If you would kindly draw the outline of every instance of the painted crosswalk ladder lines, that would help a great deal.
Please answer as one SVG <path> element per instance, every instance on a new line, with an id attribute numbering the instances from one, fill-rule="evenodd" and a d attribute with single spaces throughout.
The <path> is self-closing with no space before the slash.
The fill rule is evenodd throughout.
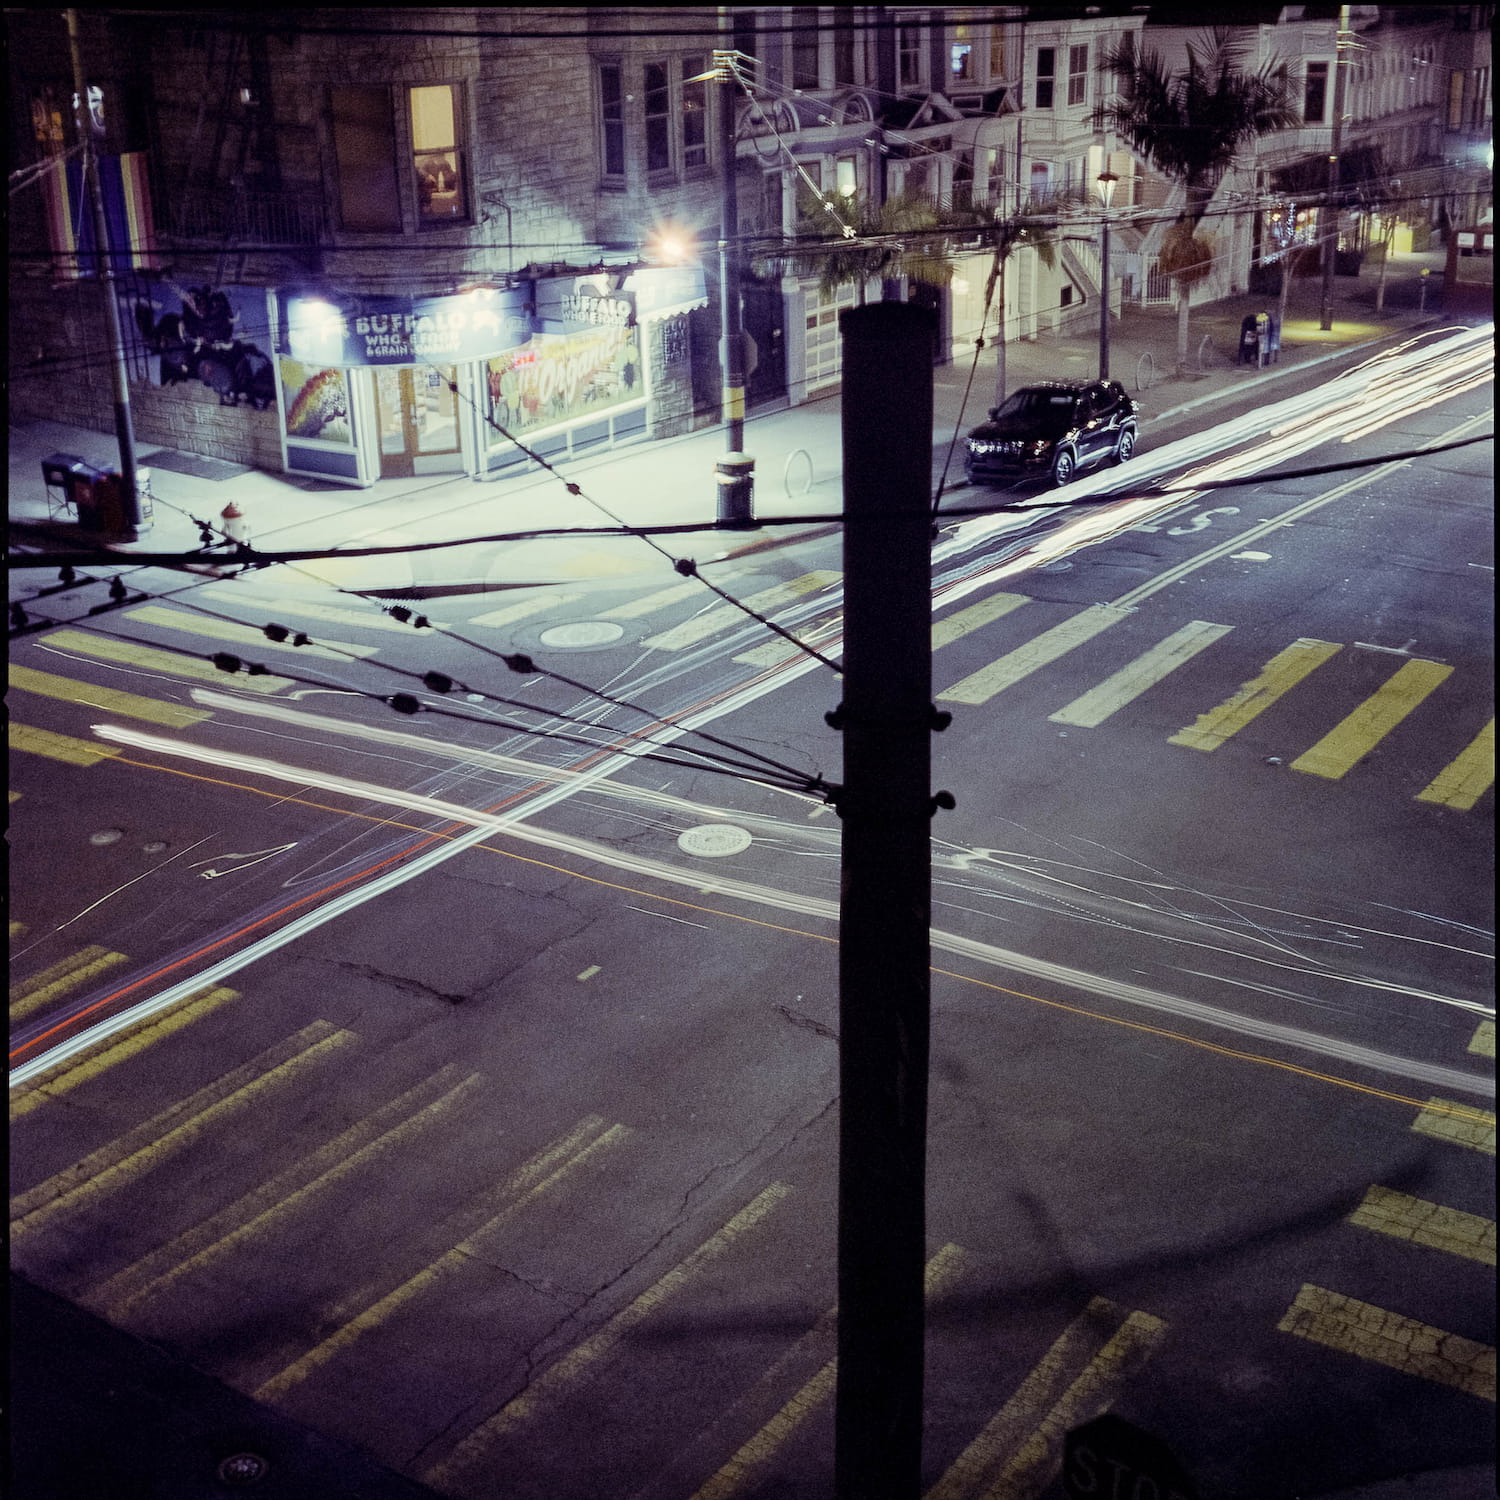
<path id="1" fill-rule="evenodd" d="M 1083 727 L 1096 727 L 1120 708 L 1131 702 L 1230 631 L 1231 627 L 1200 621 L 1191 621 L 1093 688 L 1048 717 L 1052 721 Z"/>
<path id="2" fill-rule="evenodd" d="M 376 654 L 378 648 L 337 641 L 325 641 L 300 647 L 295 646 L 289 641 L 272 641 L 258 626 L 246 625 L 156 605 L 147 605 L 125 611 L 124 618 L 142 624 L 273 651 L 290 652 L 338 661 L 350 656 L 367 657 Z"/>
<path id="3" fill-rule="evenodd" d="M 599 1372 L 607 1355 L 632 1331 L 765 1220 L 792 1189 L 778 1182 L 770 1184 L 693 1252 L 608 1321 L 598 1331 L 547 1368 L 523 1390 L 461 1440 L 449 1455 L 425 1473 L 424 1482 L 444 1487 L 482 1458 L 488 1447 L 507 1432 L 536 1416 L 544 1401 Z"/>
<path id="4" fill-rule="evenodd" d="M 987 702 L 999 693 L 1128 617 L 1131 611 L 1112 605 L 1094 605 L 1067 619 L 937 694 L 938 700 L 976 705 Z"/>
<path id="5" fill-rule="evenodd" d="M 1278 1325 L 1278 1330 L 1493 1402 L 1496 1398 L 1495 1349 L 1313 1284 L 1304 1284 Z"/>
<path id="6" fill-rule="evenodd" d="M 1480 1056 L 1495 1057 L 1495 1023 L 1492 1019 L 1480 1022 L 1466 1050 Z"/>
<path id="7" fill-rule="evenodd" d="M 69 764 L 86 767 L 120 754 L 120 748 L 90 741 L 19 723 L 13 719 L 8 722 L 8 746 L 13 751 L 40 755 Z"/>
<path id="8" fill-rule="evenodd" d="M 210 987 L 193 994 L 164 1014 L 153 1018 L 116 1040 L 112 1039 L 36 1076 L 10 1093 L 10 1117 L 13 1121 L 123 1062 L 229 1001 L 238 998 L 238 991 L 223 987 Z"/>
<path id="9" fill-rule="evenodd" d="M 1142 1368 L 1166 1336 L 1167 1326 L 1162 1319 L 1140 1311 L 1127 1311 L 1104 1298 L 1094 1298 L 1024 1379 L 1018 1389 L 929 1491 L 926 1500 L 1033 1500 L 1044 1492 L 1061 1466 L 1065 1432 L 1107 1411 L 1125 1383 Z"/>
<path id="10" fill-rule="evenodd" d="M 9 987 L 10 1021 L 14 1023 L 40 1010 L 127 960 L 125 955 L 94 945 L 90 945 L 39 972 Z"/>
<path id="11" fill-rule="evenodd" d="M 1412 1130 L 1436 1139 L 1463 1146 L 1493 1156 L 1496 1150 L 1495 1131 L 1496 1120 L 1494 1114 L 1444 1099 L 1433 1097 L 1412 1123 Z"/>
<path id="12" fill-rule="evenodd" d="M 291 1220 L 312 1198 L 420 1138 L 423 1132 L 439 1125 L 483 1081 L 480 1074 L 463 1075 L 461 1066 L 451 1063 L 359 1121 L 331 1141 L 233 1203 L 95 1287 L 81 1300 L 110 1320 L 122 1320 L 184 1278 L 197 1273 L 254 1237 L 273 1232 Z"/>
<path id="13" fill-rule="evenodd" d="M 206 659 L 167 649 L 147 646 L 111 637 L 64 628 L 48 633 L 40 639 L 46 646 L 112 663 L 212 683 L 221 687 L 226 686 L 226 675 Z M 232 684 L 235 690 L 270 695 L 293 686 L 292 680 L 268 674 L 255 676 L 236 674 Z"/>
<path id="14" fill-rule="evenodd" d="M 1450 806 L 1465 811 L 1471 809 L 1493 784 L 1495 771 L 1495 727 L 1493 717 L 1469 745 L 1418 794 L 1416 800 Z"/>
<path id="15" fill-rule="evenodd" d="M 12 1236 L 18 1238 L 43 1227 L 59 1214 L 73 1211 L 141 1177 L 200 1139 L 204 1134 L 264 1099 L 271 1090 L 290 1082 L 356 1040 L 353 1034 L 317 1021 L 69 1167 L 10 1200 Z"/>
<path id="16" fill-rule="evenodd" d="M 417 635 L 412 625 L 389 616 L 377 605 L 362 609 L 323 603 L 315 601 L 281 597 L 248 599 L 231 588 L 216 587 L 201 591 L 211 597 L 227 599 L 247 608 L 252 604 L 257 611 L 265 611 L 267 617 L 273 619 L 283 614 L 327 621 L 369 630 Z M 429 618 L 428 624 L 431 629 L 444 630 L 450 628 L 441 622 Z"/>
<path id="17" fill-rule="evenodd" d="M 559 593 L 541 592 L 529 594 L 520 600 L 492 611 L 472 617 L 465 623 L 471 626 L 499 626 L 508 625 L 554 608 L 571 604 L 584 596 L 577 593 Z"/>
<path id="18" fill-rule="evenodd" d="M 692 1500 L 731 1500 L 757 1480 L 758 1476 L 810 1416 L 819 1410 L 835 1392 L 837 1359 L 828 1359 L 780 1408 L 771 1419 L 730 1458 L 694 1495 Z M 924 1294 L 929 1299 L 948 1290 L 961 1275 L 967 1258 L 960 1247 L 950 1244 L 945 1246 L 927 1263 L 924 1273 Z M 836 1310 L 832 1310 L 822 1318 L 832 1326 L 836 1321 Z"/>
<path id="19" fill-rule="evenodd" d="M 932 648 L 936 650 L 980 629 L 1032 602 L 1028 596 L 1002 592 L 989 596 L 933 623 L 931 635 Z"/>
<path id="20" fill-rule="evenodd" d="M 662 633 L 646 638 L 641 644 L 650 649 L 672 651 L 684 649 L 726 629 L 747 622 L 746 608 L 763 614 L 841 582 L 842 573 L 834 570 L 816 570 L 789 581 L 752 594 L 736 605 L 724 605 L 709 609 Z"/>
<path id="21" fill-rule="evenodd" d="M 256 1401 L 278 1401 L 368 1333 L 383 1325 L 428 1288 L 472 1261 L 487 1240 L 521 1212 L 583 1167 L 624 1142 L 631 1132 L 619 1123 L 605 1128 L 602 1119 L 585 1122 L 561 1142 L 539 1154 L 510 1177 L 498 1192 L 487 1195 L 486 1207 L 495 1209 L 465 1232 L 460 1241 L 416 1273 L 378 1297 L 365 1292 L 346 1299 L 334 1316 L 341 1323 L 335 1332 L 267 1380 L 252 1393 Z"/>
<path id="22" fill-rule="evenodd" d="M 1293 770 L 1338 780 L 1366 755 L 1453 672 L 1452 666 L 1415 658 L 1403 664 L 1393 676 L 1313 746 L 1290 763 Z"/>
<path id="23" fill-rule="evenodd" d="M 1257 676 L 1244 683 L 1231 697 L 1199 717 L 1193 724 L 1169 737 L 1169 743 L 1205 751 L 1214 750 L 1272 705 L 1341 649 L 1339 644 L 1301 637 L 1268 661 Z"/>
<path id="24" fill-rule="evenodd" d="M 1492 1266 L 1496 1265 L 1496 1226 L 1495 1221 L 1413 1197 L 1378 1185 L 1368 1188 L 1364 1199 L 1349 1218 L 1350 1224 Z"/>
<path id="25" fill-rule="evenodd" d="M 7 671 L 11 689 L 172 727 L 185 728 L 212 716 L 208 711 L 176 704 L 32 669 L 12 663 Z"/>
<path id="26" fill-rule="evenodd" d="M 607 619 L 632 619 L 639 618 L 696 595 L 702 597 L 704 593 L 703 586 L 699 581 L 690 579 L 602 611 L 598 618 Z M 726 580 L 721 575 L 715 578 L 718 583 Z"/>

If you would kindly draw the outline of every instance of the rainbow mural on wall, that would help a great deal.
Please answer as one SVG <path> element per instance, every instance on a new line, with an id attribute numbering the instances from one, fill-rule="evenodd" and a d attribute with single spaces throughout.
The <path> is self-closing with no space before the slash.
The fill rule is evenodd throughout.
<path id="1" fill-rule="evenodd" d="M 98 157 L 111 269 L 118 274 L 134 270 L 155 270 L 161 266 L 156 247 L 145 153 L 133 152 Z M 59 281 L 94 277 L 98 272 L 94 214 L 84 185 L 82 161 L 76 157 L 58 161 L 41 179 L 53 261 L 53 278 Z"/>

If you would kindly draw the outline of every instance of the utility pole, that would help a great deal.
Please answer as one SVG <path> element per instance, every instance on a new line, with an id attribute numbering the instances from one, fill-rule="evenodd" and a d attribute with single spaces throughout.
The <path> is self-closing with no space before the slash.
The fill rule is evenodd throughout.
<path id="1" fill-rule="evenodd" d="M 129 398 L 129 387 L 109 235 L 89 107 L 85 72 L 81 54 L 80 27 L 77 9 L 68 8 L 66 16 L 75 90 L 75 118 L 82 146 L 85 184 L 91 201 L 99 285 L 102 293 L 111 354 L 114 415 L 120 459 L 120 491 L 123 519 L 122 539 L 130 541 L 138 540 L 141 517 L 138 496 L 134 433 Z"/>
<path id="2" fill-rule="evenodd" d="M 931 703 L 931 487 L 935 314 L 912 303 L 880 302 L 842 312 L 845 606 L 844 701 L 829 721 L 844 734 L 844 782 L 836 803 L 842 823 L 842 890 L 840 932 L 840 1103 L 835 1493 L 839 1500 L 916 1500 L 920 1497 L 924 1335 L 925 1163 L 929 1034 L 930 820 L 930 732 L 949 722 Z"/>
<path id="3" fill-rule="evenodd" d="M 723 419 L 727 450 L 717 467 L 718 494 L 717 519 L 721 527 L 745 528 L 753 525 L 752 514 L 754 460 L 743 452 L 746 364 L 740 305 L 740 255 L 738 246 L 735 57 L 732 8 L 721 4 L 719 12 L 723 49 L 715 58 L 718 79 L 721 198 L 719 257 L 721 316 L 720 352 Z"/>
<path id="4" fill-rule="evenodd" d="M 1349 4 L 1341 4 L 1339 12 L 1334 69 L 1334 88 L 1331 148 L 1328 173 L 1327 232 L 1324 241 L 1320 329 L 1326 331 L 1332 328 L 1332 301 L 1338 242 L 1339 210 L 1337 201 L 1339 189 L 1339 159 L 1341 147 L 1345 92 L 1344 37 L 1349 27 Z"/>
<path id="5" fill-rule="evenodd" d="M 1099 342 L 1099 381 L 1109 380 L 1110 374 L 1110 210 L 1118 176 L 1106 169 L 1099 174 L 1097 179 L 1102 207 L 1101 236 L 1101 299 Z"/>

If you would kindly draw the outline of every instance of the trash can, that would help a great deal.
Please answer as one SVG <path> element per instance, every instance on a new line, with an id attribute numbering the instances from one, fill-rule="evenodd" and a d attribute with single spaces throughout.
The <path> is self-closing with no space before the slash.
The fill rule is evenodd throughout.
<path id="1" fill-rule="evenodd" d="M 717 522 L 722 527 L 753 528 L 754 459 L 745 453 L 728 453 L 716 464 L 717 498 Z"/>

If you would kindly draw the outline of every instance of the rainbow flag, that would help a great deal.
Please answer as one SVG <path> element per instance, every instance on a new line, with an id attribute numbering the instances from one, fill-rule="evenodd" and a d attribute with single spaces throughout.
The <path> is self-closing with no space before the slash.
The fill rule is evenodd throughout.
<path id="1" fill-rule="evenodd" d="M 99 168 L 111 267 L 117 274 L 133 270 L 155 270 L 161 266 L 156 247 L 146 160 L 143 152 L 99 156 Z M 50 242 L 54 257 L 54 280 L 66 280 L 92 277 L 98 274 L 94 214 L 84 185 L 82 161 L 75 157 L 59 162 L 41 178 Z"/>

